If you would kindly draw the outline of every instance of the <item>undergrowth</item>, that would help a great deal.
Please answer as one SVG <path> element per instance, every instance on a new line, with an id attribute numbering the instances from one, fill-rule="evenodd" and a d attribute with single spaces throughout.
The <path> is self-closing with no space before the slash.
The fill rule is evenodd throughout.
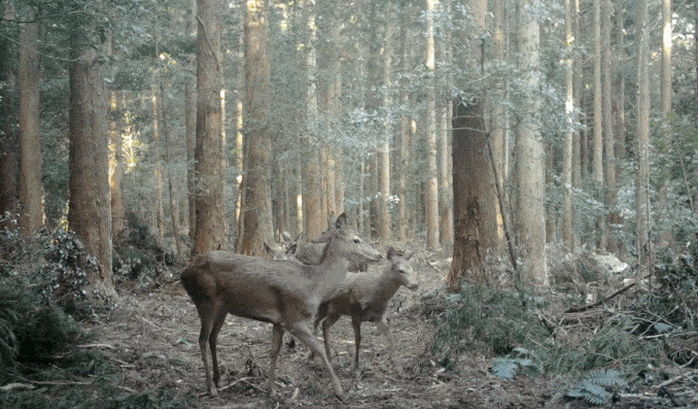
<path id="1" fill-rule="evenodd" d="M 557 314 L 535 303 L 533 298 L 518 293 L 476 286 L 464 285 L 459 294 L 431 294 L 424 299 L 424 312 L 435 319 L 436 331 L 432 345 L 432 354 L 448 370 L 458 370 L 458 362 L 467 354 L 477 352 L 492 357 L 491 371 L 496 376 L 508 379 L 521 375 L 535 376 L 545 374 L 565 379 L 570 383 L 563 396 L 583 399 L 592 404 L 608 404 L 615 391 L 628 385 L 629 381 L 647 377 L 651 371 L 655 379 L 666 379 L 665 367 L 698 367 L 698 361 L 691 356 L 698 341 L 696 322 L 698 307 L 698 258 L 695 246 L 691 252 L 665 260 L 657 266 L 652 289 L 640 291 L 625 300 L 620 308 L 592 315 L 596 321 L 564 329 L 545 317 Z M 555 329 L 562 329 L 567 335 L 562 337 L 557 336 Z"/>
<path id="2" fill-rule="evenodd" d="M 188 400 L 167 389 L 124 394 L 118 387 L 117 368 L 99 351 L 81 347 L 92 338 L 81 330 L 76 319 L 93 318 L 96 310 L 89 304 L 85 292 L 87 269 L 96 268 L 94 261 L 86 252 L 81 242 L 73 235 L 63 230 L 45 231 L 29 239 L 21 238 L 12 227 L 17 225 L 4 219 L 3 228 L 0 232 L 0 385 L 25 384 L 17 389 L 0 391 L 0 408 L 179 408 L 190 407 Z"/>

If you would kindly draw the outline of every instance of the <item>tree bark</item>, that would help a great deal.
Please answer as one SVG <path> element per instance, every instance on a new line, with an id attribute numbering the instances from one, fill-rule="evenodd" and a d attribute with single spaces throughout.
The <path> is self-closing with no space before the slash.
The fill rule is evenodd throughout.
<path id="1" fill-rule="evenodd" d="M 186 79 L 185 85 L 184 105 L 185 117 L 186 152 L 187 168 L 187 198 L 188 220 L 188 230 L 189 238 L 193 240 L 195 235 L 196 215 L 196 193 L 195 170 L 196 130 L 196 110 L 197 106 L 196 87 L 196 77 Z M 187 19 L 186 30 L 188 36 L 195 42 L 197 31 L 197 0 L 190 0 L 189 19 Z"/>
<path id="2" fill-rule="evenodd" d="M 33 235 L 43 224 L 43 215 L 42 161 L 41 148 L 40 121 L 40 99 L 39 94 L 40 70 L 38 50 L 39 34 L 39 24 L 35 22 L 21 25 L 20 34 L 19 67 L 18 72 L 19 94 L 19 125 L 20 155 L 19 159 L 20 167 L 18 186 L 20 209 L 20 230 L 23 236 Z"/>
<path id="3" fill-rule="evenodd" d="M 243 254 L 262 256 L 266 254 L 263 241 L 272 242 L 271 192 L 270 187 L 271 146 L 270 89 L 270 64 L 267 40 L 267 0 L 247 0 L 245 14 L 245 99 L 243 103 L 245 126 L 245 143 L 244 162 L 245 166 L 244 185 L 244 200 L 242 208 L 244 226 L 238 251 Z"/>
<path id="4" fill-rule="evenodd" d="M 624 43 L 624 9 L 623 4 L 616 4 L 615 9 L 616 57 L 616 89 L 615 108 L 616 112 L 615 119 L 616 121 L 615 126 L 616 146 L 614 151 L 617 160 L 622 161 L 626 156 L 626 135 L 625 112 L 625 76 L 623 68 L 626 54 Z"/>
<path id="5" fill-rule="evenodd" d="M 602 56 L 601 13 L 601 2 L 605 0 L 593 0 L 593 46 L 594 50 L 593 61 L 593 131 L 592 158 L 592 179 L 595 184 L 595 188 L 599 193 L 603 187 L 604 181 L 603 150 L 604 145 L 603 125 L 604 119 L 602 77 Z M 596 228 L 598 236 L 597 247 L 602 248 L 606 247 L 607 236 L 605 216 L 601 215 L 596 220 Z"/>
<path id="6" fill-rule="evenodd" d="M 427 175 L 425 193 L 425 213 L 427 236 L 427 249 L 432 250 L 440 249 L 439 226 L 439 208 L 437 166 L 436 108 L 435 71 L 436 67 L 435 58 L 434 19 L 433 13 L 438 0 L 426 0 L 426 41 L 425 64 L 428 73 L 427 98 L 426 127 L 425 125 L 427 160 L 426 171 Z"/>
<path id="7" fill-rule="evenodd" d="M 562 241 L 568 251 L 573 251 L 574 247 L 574 220 L 572 202 L 573 195 L 572 182 L 572 164 L 574 153 L 574 131 L 572 127 L 572 123 L 575 119 L 574 115 L 575 109 L 574 86 L 574 44 L 575 40 L 573 28 L 573 23 L 574 9 L 573 0 L 565 0 L 565 41 L 567 57 L 564 62 L 565 68 L 565 86 L 566 90 L 565 105 L 565 112 L 569 121 L 568 126 L 563 145 L 562 168 L 563 201 L 562 208 L 562 222 L 561 231 Z"/>
<path id="8" fill-rule="evenodd" d="M 613 9 L 610 0 L 602 0 L 602 37 L 603 51 L 602 55 L 603 117 L 604 163 L 605 188 L 607 213 L 605 223 L 606 240 L 604 249 L 615 254 L 618 250 L 618 243 L 613 233 L 612 226 L 617 223 L 617 194 L 616 175 L 615 140 L 613 132 L 613 86 L 612 71 L 613 61 L 611 43 L 612 29 L 611 20 Z"/>
<path id="9" fill-rule="evenodd" d="M 497 171 L 497 182 L 501 187 L 505 186 L 506 181 L 508 156 L 507 141 L 507 131 L 508 126 L 506 109 L 504 105 L 498 101 L 492 102 L 491 121 L 491 138 L 494 161 Z M 492 4 L 492 12 L 494 20 L 493 49 L 493 58 L 500 63 L 505 63 L 506 49 L 506 26 L 504 4 L 504 0 L 494 0 Z M 500 241 L 504 238 L 503 215 L 497 210 L 497 228 L 498 236 Z M 498 85 L 502 101 L 506 96 L 507 84 L 505 79 L 502 79 Z"/>
<path id="10" fill-rule="evenodd" d="M 198 15 L 197 48 L 197 91 L 195 169 L 196 175 L 195 201 L 196 219 L 194 242 L 192 254 L 200 254 L 224 247 L 223 192 L 224 171 L 222 167 L 222 148 L 221 144 L 222 124 L 222 117 L 220 101 L 220 93 L 222 86 L 220 16 L 222 5 L 219 0 L 197 0 Z"/>
<path id="11" fill-rule="evenodd" d="M 392 236 L 392 219 L 390 209 L 391 183 L 391 157 L 390 153 L 393 134 L 393 127 L 391 118 L 386 117 L 382 123 L 383 133 L 382 142 L 378 148 L 378 190 L 380 194 L 378 204 L 378 237 L 380 241 L 384 243 L 390 240 Z M 393 50 L 392 43 L 394 35 L 395 13 L 394 9 L 391 7 L 388 12 L 386 20 L 386 30 L 383 43 L 383 87 L 387 89 L 383 97 L 383 112 L 389 112 L 393 107 L 393 102 L 390 93 L 393 85 L 391 75 L 393 63 Z"/>
<path id="12" fill-rule="evenodd" d="M 70 90 L 69 129 L 70 138 L 69 169 L 70 174 L 68 222 L 70 227 L 83 242 L 89 253 L 95 256 L 99 269 L 99 274 L 86 277 L 91 284 L 92 295 L 115 296 L 112 275 L 111 203 L 108 175 L 108 144 L 106 94 L 102 80 L 98 52 L 99 46 L 85 42 L 93 39 L 87 33 L 95 32 L 94 27 L 83 28 L 78 26 L 72 27 L 70 40 L 72 61 L 69 74 Z"/>
<path id="13" fill-rule="evenodd" d="M 525 89 L 520 103 L 521 115 L 516 151 L 516 222 L 517 244 L 520 251 L 522 263 L 520 267 L 520 271 L 523 284 L 535 288 L 548 285 L 545 228 L 545 204 L 544 147 L 537 120 L 540 108 L 540 99 L 538 95 L 540 84 L 539 49 L 540 43 L 539 25 L 531 9 L 534 2 L 530 0 L 520 2 L 519 44 L 523 74 L 522 82 Z"/>
<path id="14" fill-rule="evenodd" d="M 459 100 L 454 101 L 453 132 L 453 170 L 454 232 L 453 261 L 447 277 L 447 284 L 451 290 L 458 290 L 461 278 L 467 282 L 484 284 L 488 282 L 485 266 L 486 256 L 497 249 L 498 237 L 496 228 L 497 220 L 497 206 L 494 174 L 488 151 L 490 148 L 484 120 L 485 96 L 484 92 L 466 103 Z M 487 0 L 474 0 L 469 3 L 476 31 L 473 35 L 478 39 L 486 28 Z M 476 63 L 481 67 L 485 64 L 480 43 L 476 41 L 473 48 Z"/>
<path id="15" fill-rule="evenodd" d="M 638 167 L 636 178 L 636 206 L 638 263 L 640 276 L 644 276 L 650 268 L 651 251 L 649 233 L 649 172 L 650 168 L 649 157 L 649 129 L 650 107 L 649 74 L 649 38 L 648 15 L 648 0 L 640 0 L 638 25 L 639 31 L 638 39 L 639 43 L 637 66 L 638 95 L 637 110 L 637 131 L 636 143 Z"/>
<path id="16" fill-rule="evenodd" d="M 110 176 L 109 180 L 111 197 L 112 240 L 116 243 L 125 229 L 125 210 L 123 196 L 122 182 L 125 170 L 122 135 L 124 130 L 124 115 L 121 111 L 116 91 L 112 91 L 110 100 L 111 122 L 110 138 L 111 154 Z M 125 98 L 122 98 L 121 107 L 125 106 Z"/>
<path id="17" fill-rule="evenodd" d="M 0 216 L 4 216 L 6 212 L 13 214 L 17 211 L 17 174 L 18 170 L 17 137 L 13 124 L 17 121 L 14 115 L 14 108 L 17 104 L 14 94 L 15 84 L 15 75 L 12 64 L 12 40 L 0 35 L 0 83 L 5 84 L 0 89 L 0 126 Z M 14 19 L 14 10 L 13 3 L 9 2 L 2 11 L 4 18 L 8 20 Z M 5 227 L 0 223 L 0 228 Z"/>

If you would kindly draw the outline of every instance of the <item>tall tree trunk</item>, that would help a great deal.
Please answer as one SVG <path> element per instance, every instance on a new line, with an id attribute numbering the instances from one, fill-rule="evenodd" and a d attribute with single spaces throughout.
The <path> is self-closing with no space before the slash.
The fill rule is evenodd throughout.
<path id="1" fill-rule="evenodd" d="M 110 193 L 108 174 L 108 144 L 106 94 L 101 77 L 98 50 L 89 33 L 95 32 L 94 27 L 72 27 L 70 40 L 72 61 L 69 74 L 70 90 L 69 130 L 70 138 L 69 167 L 70 176 L 69 185 L 69 201 L 68 222 L 70 227 L 84 243 L 86 248 L 96 259 L 99 266 L 99 274 L 86 277 L 91 284 L 93 295 L 116 296 L 112 279 L 112 255 Z"/>
<path id="2" fill-rule="evenodd" d="M 323 212 L 322 168 L 320 164 L 320 156 L 316 146 L 311 143 L 311 150 L 307 154 L 302 166 L 303 189 L 304 231 L 309 238 L 314 238 L 318 236 L 325 230 L 326 222 Z M 318 98 L 316 82 L 317 76 L 317 60 L 316 56 L 317 28 L 315 21 L 315 0 L 309 0 L 308 7 L 308 20 L 307 25 L 309 32 L 306 53 L 307 96 L 306 117 L 306 136 L 317 136 L 319 115 L 318 114 Z"/>
<path id="3" fill-rule="evenodd" d="M 245 153 L 244 200 L 242 208 L 244 225 L 241 240 L 238 251 L 243 254 L 265 256 L 264 241 L 272 242 L 271 194 L 270 185 L 271 147 L 270 88 L 270 64 L 267 41 L 267 0 L 247 0 L 245 15 L 245 82 L 246 89 L 244 106 L 245 134 Z"/>
<path id="4" fill-rule="evenodd" d="M 124 115 L 121 111 L 116 91 L 112 91 L 110 101 L 111 119 L 110 144 L 112 149 L 109 181 L 110 187 L 111 201 L 112 238 L 115 243 L 119 239 L 125 228 L 125 210 L 123 196 L 122 182 L 125 170 L 122 135 L 125 128 Z M 124 97 L 121 102 L 121 107 L 126 106 Z"/>
<path id="5" fill-rule="evenodd" d="M 188 226 L 189 238 L 193 240 L 195 235 L 196 213 L 196 202 L 195 161 L 196 139 L 196 110 L 197 106 L 196 85 L 196 77 L 186 79 L 185 86 L 184 105 L 185 117 L 186 152 L 187 166 L 187 190 Z M 197 32 L 197 0 L 190 0 L 190 17 L 187 21 L 186 30 L 188 35 L 194 42 Z"/>
<path id="6" fill-rule="evenodd" d="M 172 165 L 175 161 L 172 151 L 172 147 L 175 142 L 171 137 L 169 130 L 166 102 L 163 82 L 161 81 L 159 86 L 160 96 L 160 116 L 162 128 L 162 134 L 164 142 L 164 159 L 167 166 L 166 176 L 165 174 L 167 184 L 170 216 L 169 221 L 175 247 L 175 258 L 178 259 L 183 255 L 181 241 L 179 234 L 180 229 L 179 224 L 179 217 L 178 202 L 175 196 Z"/>
<path id="7" fill-rule="evenodd" d="M 602 49 L 601 26 L 601 2 L 604 0 L 593 0 L 593 47 L 594 51 L 593 62 L 593 119 L 592 178 L 595 184 L 595 188 L 599 191 L 603 188 L 604 177 L 603 168 L 603 103 L 602 98 L 603 94 L 602 85 Z M 596 219 L 597 230 L 599 235 L 597 246 L 605 249 L 607 236 L 605 219 L 602 215 Z"/>
<path id="8" fill-rule="evenodd" d="M 17 122 L 14 116 L 14 107 L 18 104 L 14 97 L 15 81 L 15 76 L 11 60 L 13 43 L 11 39 L 0 35 L 0 81 L 3 85 L 0 89 L 0 126 L 0 215 L 4 216 L 5 212 L 13 213 L 17 211 L 17 173 L 18 169 L 17 146 L 17 136 L 13 124 Z M 8 3 L 0 12 L 6 20 L 14 20 L 14 9 L 12 1 Z M 0 223 L 0 228 L 5 227 Z"/>
<path id="9" fill-rule="evenodd" d="M 378 203 L 378 237 L 380 241 L 384 243 L 390 240 L 392 236 L 392 221 L 390 209 L 391 183 L 391 160 L 390 153 L 393 134 L 393 127 L 391 118 L 386 117 L 382 125 L 383 131 L 383 139 L 378 148 L 378 191 L 380 195 Z M 391 74 L 393 63 L 393 50 L 392 46 L 395 20 L 395 12 L 394 8 L 390 7 L 387 13 L 386 22 L 386 30 L 383 43 L 383 86 L 386 90 L 383 96 L 383 112 L 389 112 L 393 107 L 393 102 L 391 97 L 392 81 Z"/>
<path id="10" fill-rule="evenodd" d="M 426 42 L 425 65 L 428 73 L 427 98 L 426 128 L 427 176 L 425 195 L 425 212 L 427 235 L 427 248 L 431 250 L 439 249 L 440 245 L 439 230 L 437 163 L 436 111 L 435 68 L 436 70 L 435 57 L 434 20 L 433 14 L 438 0 L 426 0 Z"/>
<path id="11" fill-rule="evenodd" d="M 497 101 L 492 103 L 491 122 L 491 141 L 492 151 L 496 168 L 497 182 L 500 187 L 505 186 L 506 171 L 508 159 L 507 139 L 507 134 L 506 130 L 508 126 L 505 105 Z M 492 12 L 494 20 L 493 49 L 493 58 L 500 63 L 505 63 L 506 49 L 506 27 L 504 5 L 504 0 L 494 0 L 492 4 Z M 503 219 L 504 216 L 497 209 L 497 230 L 500 242 L 504 236 Z M 502 79 L 499 84 L 500 89 L 498 91 L 505 97 L 507 87 L 506 80 Z"/>
<path id="12" fill-rule="evenodd" d="M 638 86 L 636 150 L 638 166 L 636 177 L 636 201 L 637 235 L 638 263 L 640 271 L 640 276 L 644 276 L 648 271 L 650 267 L 651 250 L 649 232 L 649 172 L 650 168 L 649 157 L 649 129 L 650 107 L 649 74 L 649 38 L 648 15 L 648 0 L 640 0 L 638 26 L 640 31 L 638 36 L 639 46 L 637 66 L 637 76 Z"/>
<path id="13" fill-rule="evenodd" d="M 616 253 L 618 249 L 618 244 L 611 227 L 617 222 L 617 201 L 615 139 L 613 132 L 613 95 L 612 90 L 613 86 L 612 71 L 613 61 L 611 43 L 612 29 L 611 20 L 613 9 L 610 0 L 602 0 L 602 38 L 603 52 L 602 56 L 603 116 L 604 161 L 605 186 L 607 214 L 605 222 L 606 242 L 606 248 L 609 252 Z"/>
<path id="14" fill-rule="evenodd" d="M 39 32 L 39 24 L 34 22 L 21 25 L 20 34 L 19 67 L 18 71 L 19 93 L 20 167 L 18 189 L 20 205 L 20 231 L 25 237 L 34 233 L 43 225 L 43 212 L 42 165 L 40 126 L 40 117 L 39 81 L 40 71 L 38 50 Z"/>
<path id="15" fill-rule="evenodd" d="M 153 182 L 155 189 L 154 211 L 156 222 L 158 242 L 162 243 L 165 232 L 165 221 L 163 201 L 163 185 L 161 143 L 160 126 L 160 116 L 159 101 L 157 85 L 159 81 L 159 75 L 157 74 L 151 89 L 152 139 L 149 149 L 150 153 L 149 157 L 153 164 Z M 159 62 L 156 55 L 156 63 Z"/>
<path id="16" fill-rule="evenodd" d="M 564 140 L 562 160 L 562 183 L 564 191 L 563 195 L 561 235 L 563 243 L 568 251 L 574 250 L 574 219 L 572 203 L 573 193 L 573 182 L 572 178 L 573 168 L 572 164 L 574 155 L 574 130 L 571 123 L 575 120 L 574 114 L 575 110 L 574 85 L 574 47 L 575 38 L 573 28 L 573 21 L 575 12 L 574 7 L 573 0 L 565 0 L 565 41 L 567 57 L 565 61 L 565 85 L 566 89 L 565 106 L 565 112 L 570 122 Z"/>
<path id="17" fill-rule="evenodd" d="M 662 0 L 662 48 L 661 71 L 661 91 L 660 110 L 662 118 L 662 128 L 663 138 L 670 152 L 672 151 L 672 132 L 670 120 L 670 115 L 672 111 L 672 11 L 672 4 L 671 0 Z M 660 211 L 667 208 L 668 204 L 668 198 L 671 194 L 670 189 L 671 178 L 668 174 L 662 182 L 658 198 L 658 207 Z M 670 246 L 674 240 L 672 230 L 670 225 L 663 225 L 660 230 L 658 242 L 660 246 Z"/>
<path id="18" fill-rule="evenodd" d="M 618 161 L 622 161 L 626 155 L 626 135 L 625 112 L 625 74 L 623 68 L 626 54 L 624 43 L 624 8 L 623 4 L 617 3 L 615 7 L 616 58 L 616 92 L 615 105 L 616 113 L 615 118 L 616 122 L 615 130 L 616 142 L 615 155 Z"/>
<path id="19" fill-rule="evenodd" d="M 540 108 L 540 99 L 537 93 L 540 87 L 539 47 L 540 43 L 539 25 L 532 10 L 533 0 L 524 0 L 520 4 L 519 44 L 523 74 L 522 82 L 525 89 L 520 105 L 522 109 L 516 151 L 516 220 L 517 244 L 521 252 L 522 265 L 520 270 L 523 284 L 534 287 L 547 286 L 548 280 L 545 243 L 545 205 L 544 147 L 537 120 Z"/>
<path id="20" fill-rule="evenodd" d="M 220 0 L 197 0 L 198 17 L 197 46 L 197 91 L 195 169 L 196 175 L 195 201 L 196 217 L 193 254 L 200 254 L 223 247 L 225 236 L 224 226 L 223 193 L 224 170 L 222 168 L 222 148 L 221 144 L 222 122 L 220 95 L 222 84 L 220 17 L 222 6 Z"/>
<path id="21" fill-rule="evenodd" d="M 458 290 L 461 278 L 470 283 L 488 283 L 485 267 L 486 256 L 497 249 L 498 241 L 496 226 L 497 220 L 495 184 L 495 178 L 488 150 L 490 148 L 484 120 L 485 95 L 481 94 L 466 103 L 459 100 L 454 101 L 453 134 L 453 169 L 454 233 L 453 261 L 447 277 L 449 289 Z M 470 6 L 476 31 L 473 35 L 478 39 L 486 28 L 487 0 L 471 0 Z M 472 51 L 480 68 L 484 65 L 484 57 L 480 43 L 475 41 Z"/>

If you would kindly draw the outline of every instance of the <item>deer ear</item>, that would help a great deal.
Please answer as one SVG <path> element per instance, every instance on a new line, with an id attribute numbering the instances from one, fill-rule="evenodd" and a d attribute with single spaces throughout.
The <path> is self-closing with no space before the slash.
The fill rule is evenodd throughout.
<path id="1" fill-rule="evenodd" d="M 346 213 L 344 212 L 338 216 L 335 222 L 335 229 L 340 230 L 347 226 L 347 220 Z"/>
<path id="2" fill-rule="evenodd" d="M 397 253 L 395 249 L 391 246 L 390 246 L 387 251 L 387 258 L 388 260 L 392 260 L 393 257 L 397 255 Z"/>

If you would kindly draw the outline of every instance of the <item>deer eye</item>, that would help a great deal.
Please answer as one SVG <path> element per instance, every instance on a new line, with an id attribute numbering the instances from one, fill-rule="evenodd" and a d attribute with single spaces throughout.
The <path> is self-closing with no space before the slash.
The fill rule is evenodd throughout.
<path id="1" fill-rule="evenodd" d="M 360 240 L 357 238 L 355 238 L 354 241 L 354 243 L 358 243 L 356 244 L 360 243 Z"/>

